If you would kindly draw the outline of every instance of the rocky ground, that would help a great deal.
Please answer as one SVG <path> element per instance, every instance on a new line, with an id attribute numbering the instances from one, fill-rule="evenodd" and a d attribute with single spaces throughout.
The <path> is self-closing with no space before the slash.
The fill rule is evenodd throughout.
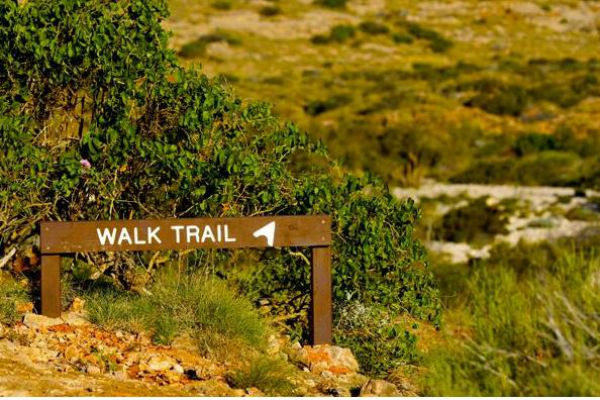
<path id="1" fill-rule="evenodd" d="M 487 258 L 492 247 L 496 244 L 503 242 L 514 245 L 521 241 L 536 242 L 567 237 L 577 237 L 600 226 L 598 210 L 595 204 L 590 203 L 590 199 L 599 198 L 600 192 L 589 190 L 576 195 L 574 188 L 470 184 L 449 184 L 432 181 L 427 181 L 418 188 L 396 188 L 393 193 L 400 198 L 411 198 L 418 202 L 425 200 L 434 202 L 435 209 L 428 218 L 439 218 L 452 209 L 463 206 L 473 199 L 485 197 L 490 204 L 513 199 L 517 203 L 508 219 L 506 234 L 496 234 L 492 241 L 482 246 L 477 246 L 471 243 L 438 241 L 433 240 L 425 241 L 430 251 L 443 255 L 451 262 L 461 263 L 473 258 Z M 585 220 L 572 217 L 575 210 L 589 211 Z"/>
<path id="2" fill-rule="evenodd" d="M 84 311 L 65 312 L 61 318 L 53 319 L 26 312 L 22 322 L 10 327 L 0 325 L 0 395 L 7 396 L 248 396 L 265 395 L 260 389 L 253 387 L 244 388 L 232 387 L 227 377 L 232 365 L 201 356 L 191 338 L 181 337 L 168 346 L 154 345 L 146 334 L 103 330 L 87 322 Z M 271 337 L 268 351 L 274 356 L 288 359 L 299 368 L 290 378 L 294 394 L 306 396 L 397 395 L 402 394 L 394 384 L 380 380 L 372 380 L 358 373 L 359 365 L 350 350 L 334 346 L 302 346 L 298 343 L 293 344 L 284 338 Z"/>

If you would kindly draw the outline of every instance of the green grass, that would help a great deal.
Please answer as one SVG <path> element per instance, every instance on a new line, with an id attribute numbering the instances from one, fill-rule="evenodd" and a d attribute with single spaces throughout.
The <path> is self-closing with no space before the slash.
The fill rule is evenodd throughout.
<path id="1" fill-rule="evenodd" d="M 31 301 L 27 288 L 20 284 L 13 278 L 0 272 L 0 323 L 5 324 L 12 324 L 18 320 L 19 316 L 17 310 L 17 304 Z"/>
<path id="2" fill-rule="evenodd" d="M 85 295 L 87 308 L 91 322 L 110 329 L 120 329 L 132 331 L 146 330 L 152 333 L 154 341 L 158 343 L 169 343 L 177 334 L 188 333 L 197 338 L 202 349 L 209 352 L 235 341 L 258 347 L 262 345 L 267 329 L 266 324 L 261 320 L 249 301 L 235 293 L 222 281 L 207 278 L 197 273 L 185 274 L 166 269 L 158 275 L 155 282 L 149 289 L 150 295 L 139 295 L 104 287 L 89 291 Z"/>
<path id="3" fill-rule="evenodd" d="M 235 33 L 223 30 L 219 30 L 211 34 L 204 35 L 193 41 L 187 43 L 183 45 L 179 52 L 179 56 L 183 58 L 192 58 L 203 57 L 206 53 L 207 46 L 212 43 L 223 42 L 233 46 L 241 45 L 242 41 L 241 36 Z"/>
<path id="4" fill-rule="evenodd" d="M 598 313 L 600 306 L 600 255 L 595 251 L 595 244 L 563 244 L 521 245 L 512 251 L 503 247 L 496 250 L 491 260 L 479 262 L 473 266 L 437 267 L 438 275 L 448 300 L 445 318 L 449 323 L 448 332 L 464 332 L 459 335 L 448 335 L 442 344 L 428 352 L 425 361 L 424 393 L 428 395 L 451 396 L 598 396 L 600 392 L 600 350 L 600 320 Z M 456 282 L 453 276 L 461 276 L 461 282 Z"/>
<path id="5" fill-rule="evenodd" d="M 228 374 L 227 380 L 234 388 L 246 389 L 256 387 L 269 396 L 290 396 L 294 394 L 293 385 L 290 381 L 297 373 L 290 364 L 281 359 L 265 356 L 258 356 L 241 369 L 237 369 Z"/>

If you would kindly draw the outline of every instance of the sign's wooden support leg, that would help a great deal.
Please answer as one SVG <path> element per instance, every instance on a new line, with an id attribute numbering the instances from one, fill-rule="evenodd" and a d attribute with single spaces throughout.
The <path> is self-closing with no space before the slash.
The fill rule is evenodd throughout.
<path id="1" fill-rule="evenodd" d="M 42 314 L 46 316 L 55 318 L 61 316 L 61 291 L 60 268 L 60 255 L 42 255 L 41 266 L 41 302 Z"/>
<path id="2" fill-rule="evenodd" d="M 311 296 L 310 323 L 310 337 L 312 345 L 332 343 L 332 289 L 331 266 L 331 251 L 330 247 L 313 247 L 312 252 L 311 279 Z"/>

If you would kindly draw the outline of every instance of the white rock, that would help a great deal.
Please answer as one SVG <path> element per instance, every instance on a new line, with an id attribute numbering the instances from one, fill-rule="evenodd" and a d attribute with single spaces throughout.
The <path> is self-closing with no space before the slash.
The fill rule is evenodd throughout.
<path id="1" fill-rule="evenodd" d="M 62 324 L 65 322 L 60 318 L 52 318 L 28 312 L 24 315 L 23 322 L 27 327 L 32 328 L 36 328 L 49 327 Z"/>
<path id="2" fill-rule="evenodd" d="M 156 371 L 166 371 L 171 369 L 175 363 L 172 359 L 165 357 L 156 356 L 151 358 L 148 362 L 148 366 L 149 370 Z"/>
<path id="3" fill-rule="evenodd" d="M 173 367 L 173 370 L 178 373 L 181 374 L 185 373 L 184 372 L 184 368 L 179 364 L 175 364 Z"/>
<path id="4" fill-rule="evenodd" d="M 382 380 L 370 380 L 361 390 L 360 397 L 387 397 L 398 396 L 398 392 L 396 386 L 389 382 Z"/>
<path id="5" fill-rule="evenodd" d="M 86 367 L 86 373 L 87 373 L 91 375 L 97 375 L 101 374 L 101 371 L 99 367 L 94 365 L 90 365 Z"/>

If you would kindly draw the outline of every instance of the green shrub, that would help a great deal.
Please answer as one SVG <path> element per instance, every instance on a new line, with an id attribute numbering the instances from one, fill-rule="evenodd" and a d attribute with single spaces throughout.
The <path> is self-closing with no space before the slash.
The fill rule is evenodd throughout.
<path id="1" fill-rule="evenodd" d="M 323 45 L 328 44 L 332 41 L 330 37 L 331 36 L 318 34 L 311 37 L 311 42 L 316 45 Z"/>
<path id="2" fill-rule="evenodd" d="M 356 29 L 351 25 L 347 25 L 341 24 L 343 25 L 337 25 L 331 28 L 329 36 L 330 40 L 340 43 L 343 43 L 350 39 L 354 37 L 356 33 Z"/>
<path id="3" fill-rule="evenodd" d="M 392 36 L 392 38 L 396 44 L 411 44 L 415 41 L 411 35 L 400 33 L 395 33 Z"/>
<path id="4" fill-rule="evenodd" d="M 586 97 L 586 93 L 583 91 L 575 92 L 568 85 L 564 85 L 553 83 L 545 83 L 528 91 L 532 99 L 539 101 L 546 101 L 551 102 L 563 108 L 568 108 L 577 104 Z"/>
<path id="5" fill-rule="evenodd" d="M 565 215 L 566 218 L 570 220 L 587 221 L 596 221 L 600 220 L 600 214 L 594 210 L 590 207 L 583 206 L 581 207 L 575 207 L 569 210 Z"/>
<path id="6" fill-rule="evenodd" d="M 20 303 L 25 303 L 31 301 L 29 295 L 27 288 L 17 282 L 11 277 L 0 273 L 0 324 L 12 324 L 17 321 L 19 316 L 17 310 L 17 305 Z"/>
<path id="7" fill-rule="evenodd" d="M 420 39 L 434 40 L 440 37 L 440 34 L 432 29 L 426 28 L 416 23 L 409 23 L 405 26 L 407 26 L 407 31 L 413 36 Z"/>
<path id="8" fill-rule="evenodd" d="M 578 182 L 584 172 L 582 168 L 582 161 L 576 154 L 556 151 L 546 151 L 523 157 L 516 165 L 513 173 L 517 182 L 528 185 L 538 184 L 538 185 L 561 186 L 568 186 Z"/>
<path id="9" fill-rule="evenodd" d="M 282 12 L 281 8 L 277 6 L 264 6 L 259 9 L 259 14 L 266 17 L 276 16 L 281 14 Z"/>
<path id="10" fill-rule="evenodd" d="M 216 9 L 224 11 L 231 10 L 233 6 L 232 2 L 228 0 L 218 0 L 213 2 L 212 1 L 211 6 Z"/>
<path id="11" fill-rule="evenodd" d="M 464 103 L 465 106 L 472 107 L 477 107 L 489 113 L 497 115 L 506 115 L 517 116 L 521 115 L 527 106 L 530 100 L 528 93 L 523 87 L 516 85 L 500 85 L 487 92 L 483 86 L 481 93 Z"/>
<path id="12" fill-rule="evenodd" d="M 349 39 L 355 37 L 356 30 L 353 26 L 349 25 L 345 25 L 337 25 L 331 28 L 329 35 L 316 35 L 311 38 L 311 42 L 314 44 L 321 45 L 328 44 L 332 42 L 343 43 Z"/>
<path id="13" fill-rule="evenodd" d="M 314 3 L 318 5 L 330 8 L 345 8 L 348 0 L 314 0 Z"/>
<path id="14" fill-rule="evenodd" d="M 451 181 L 455 182 L 502 183 L 513 183 L 529 185 L 568 186 L 576 186 L 585 181 L 585 177 L 594 175 L 590 170 L 594 165 L 587 163 L 575 154 L 567 152 L 555 151 L 542 151 L 524 156 L 519 159 L 508 158 L 483 160 L 476 161 L 464 171 L 452 177 Z"/>
<path id="15" fill-rule="evenodd" d="M 359 24 L 359 29 L 363 32 L 370 35 L 384 35 L 389 33 L 389 29 L 386 25 L 373 21 L 364 21 Z"/>
<path id="16" fill-rule="evenodd" d="M 429 46 L 431 50 L 437 53 L 443 53 L 450 49 L 452 46 L 453 48 L 453 42 L 445 38 L 441 37 L 431 40 Z"/>
<path id="17" fill-rule="evenodd" d="M 429 47 L 435 52 L 441 53 L 446 51 L 453 46 L 453 42 L 446 38 L 445 38 L 440 34 L 432 29 L 426 28 L 416 23 L 408 23 L 406 25 L 408 33 L 416 38 L 420 39 L 424 39 L 429 41 Z"/>
<path id="18" fill-rule="evenodd" d="M 204 35 L 195 40 L 183 45 L 178 54 L 184 58 L 195 58 L 205 56 L 207 46 L 211 43 L 224 42 L 233 45 L 240 45 L 242 41 L 241 37 L 239 35 L 225 31 L 217 31 L 215 33 Z"/>
<path id="19" fill-rule="evenodd" d="M 515 152 L 518 156 L 523 156 L 528 154 L 557 149 L 558 145 L 554 136 L 546 134 L 531 133 L 525 135 L 519 136 L 515 142 L 513 147 Z"/>
<path id="20" fill-rule="evenodd" d="M 508 233 L 506 226 L 508 221 L 508 217 L 500 205 L 488 205 L 488 198 L 483 197 L 472 201 L 467 205 L 452 210 L 443 215 L 441 219 L 434 228 L 434 236 L 436 240 L 440 240 L 456 242 L 478 242 L 482 240 L 486 240 L 495 235 Z"/>
<path id="21" fill-rule="evenodd" d="M 352 100 L 350 97 L 344 94 L 337 94 L 339 95 L 334 95 L 324 100 L 315 100 L 310 102 L 304 106 L 304 110 L 308 115 L 313 116 L 317 116 L 321 114 L 344 106 L 350 103 Z"/>
<path id="22" fill-rule="evenodd" d="M 374 306 L 366 306 L 356 301 L 341 305 L 336 311 L 337 317 L 337 323 L 334 330 L 334 339 L 336 344 L 342 346 L 350 348 L 356 356 L 362 371 L 371 377 L 380 378 L 385 378 L 395 369 L 407 363 L 413 363 L 419 360 L 420 356 L 416 347 L 417 337 L 396 322 L 390 313 L 384 309 Z"/>
<path id="23" fill-rule="evenodd" d="M 211 80 L 195 69 L 183 69 L 167 46 L 168 38 L 160 23 L 168 15 L 164 0 L 113 1 L 93 0 L 84 2 L 31 0 L 20 5 L 15 2 L 0 2 L 0 138 L 5 157 L 0 157 L 0 204 L 4 204 L 0 235 L 2 247 L 14 245 L 16 234 L 39 220 L 82 220 L 214 216 L 330 214 L 333 220 L 333 268 L 335 300 L 358 296 L 364 301 L 397 307 L 418 317 L 438 321 L 440 300 L 425 262 L 425 250 L 411 234 L 420 214 L 412 201 L 397 201 L 381 181 L 369 175 L 359 177 L 341 172 L 320 143 L 312 141 L 293 124 L 280 122 L 265 103 L 241 101 L 216 80 Z M 287 249 L 273 249 L 263 254 L 251 281 L 243 288 L 266 297 L 281 295 L 299 311 L 306 310 L 305 296 L 309 283 L 309 269 L 303 258 L 292 255 Z M 198 268 L 210 266 L 212 271 L 227 277 L 235 272 L 231 261 L 249 258 L 246 252 L 197 250 Z M 119 259 L 102 272 L 130 288 L 131 266 Z M 325 110 L 349 102 L 346 96 L 324 101 Z M 307 108 L 316 114 L 324 107 L 318 104 Z M 307 167 L 299 169 L 296 160 L 305 159 Z M 218 40 L 232 40 L 218 32 Z"/>
<path id="24" fill-rule="evenodd" d="M 280 359 L 271 357 L 261 356 L 250 362 L 246 367 L 235 370 L 228 374 L 226 378 L 232 387 L 243 389 L 255 387 L 259 389 L 269 396 L 289 396 L 294 394 L 293 385 L 289 379 L 295 375 L 295 369 L 288 363 Z"/>

